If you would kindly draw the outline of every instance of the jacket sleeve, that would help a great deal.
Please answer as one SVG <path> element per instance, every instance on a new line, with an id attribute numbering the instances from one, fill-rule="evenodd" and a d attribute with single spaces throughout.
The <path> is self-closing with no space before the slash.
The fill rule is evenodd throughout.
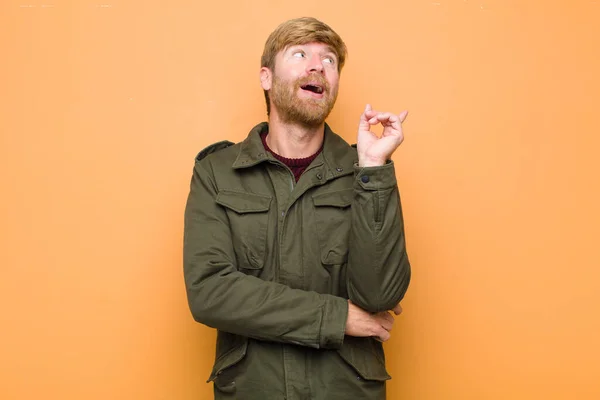
<path id="1" fill-rule="evenodd" d="M 393 161 L 383 166 L 362 168 L 355 166 L 354 198 L 352 205 L 352 215 L 347 272 L 347 287 L 350 300 L 363 309 L 372 312 L 391 310 L 402 300 L 409 285 L 411 270 L 406 250 L 403 220 Z"/>
<path id="2" fill-rule="evenodd" d="M 205 159 L 196 162 L 192 178 L 185 211 L 184 242 L 184 275 L 189 306 L 195 320 L 208 326 L 227 332 L 261 340 L 296 344 L 316 348 L 340 348 L 343 342 L 348 308 L 347 300 L 339 297 L 296 289 L 274 282 L 265 281 L 238 271 L 233 247 L 231 230 L 225 210 L 215 202 L 217 190 L 210 163 Z"/>

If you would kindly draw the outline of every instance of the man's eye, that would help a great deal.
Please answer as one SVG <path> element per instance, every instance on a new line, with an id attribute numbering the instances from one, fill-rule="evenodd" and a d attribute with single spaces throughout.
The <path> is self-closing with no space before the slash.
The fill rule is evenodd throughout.
<path id="1" fill-rule="evenodd" d="M 331 57 L 327 57 L 322 60 L 326 63 L 333 64 L 335 63 L 335 60 Z"/>
<path id="2" fill-rule="evenodd" d="M 303 58 L 304 56 L 304 52 L 300 51 L 298 51 L 293 53 L 293 57 L 299 58 Z"/>

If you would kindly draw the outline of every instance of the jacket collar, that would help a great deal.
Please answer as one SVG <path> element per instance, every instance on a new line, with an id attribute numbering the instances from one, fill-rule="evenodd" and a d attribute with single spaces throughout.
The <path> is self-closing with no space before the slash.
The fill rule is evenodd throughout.
<path id="1" fill-rule="evenodd" d="M 324 165 L 327 179 L 331 179 L 336 177 L 353 173 L 354 164 L 358 161 L 356 150 L 343 139 L 332 131 L 329 126 L 325 123 L 324 143 L 322 152 L 318 155 L 309 168 Z M 235 169 L 248 168 L 256 165 L 262 162 L 275 159 L 265 150 L 260 137 L 261 133 L 268 131 L 268 122 L 261 122 L 252 129 L 247 137 L 241 144 L 238 155 L 232 166 Z"/>

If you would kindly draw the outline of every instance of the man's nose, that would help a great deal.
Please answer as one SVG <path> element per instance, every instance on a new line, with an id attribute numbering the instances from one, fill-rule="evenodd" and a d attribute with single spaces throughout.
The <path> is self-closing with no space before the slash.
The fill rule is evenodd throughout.
<path id="1" fill-rule="evenodd" d="M 308 71 L 311 72 L 317 72 L 322 73 L 324 69 L 323 64 L 321 58 L 317 55 L 313 55 L 309 60 L 308 67 Z"/>

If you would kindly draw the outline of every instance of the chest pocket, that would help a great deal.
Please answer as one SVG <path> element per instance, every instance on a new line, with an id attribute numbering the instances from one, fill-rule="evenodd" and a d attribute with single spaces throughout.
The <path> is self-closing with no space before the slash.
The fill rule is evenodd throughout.
<path id="1" fill-rule="evenodd" d="M 266 249 L 269 212 L 272 196 L 226 190 L 218 192 L 216 202 L 226 208 L 230 223 L 233 245 L 236 255 L 238 268 L 244 272 L 258 276 L 264 265 Z"/>
<path id="2" fill-rule="evenodd" d="M 315 209 L 316 222 L 315 225 L 320 246 L 321 252 L 321 262 L 325 265 L 339 265 L 347 263 L 348 253 L 348 243 L 351 224 L 351 204 L 353 196 L 353 188 L 336 191 L 321 193 L 313 196 L 313 202 Z"/>

